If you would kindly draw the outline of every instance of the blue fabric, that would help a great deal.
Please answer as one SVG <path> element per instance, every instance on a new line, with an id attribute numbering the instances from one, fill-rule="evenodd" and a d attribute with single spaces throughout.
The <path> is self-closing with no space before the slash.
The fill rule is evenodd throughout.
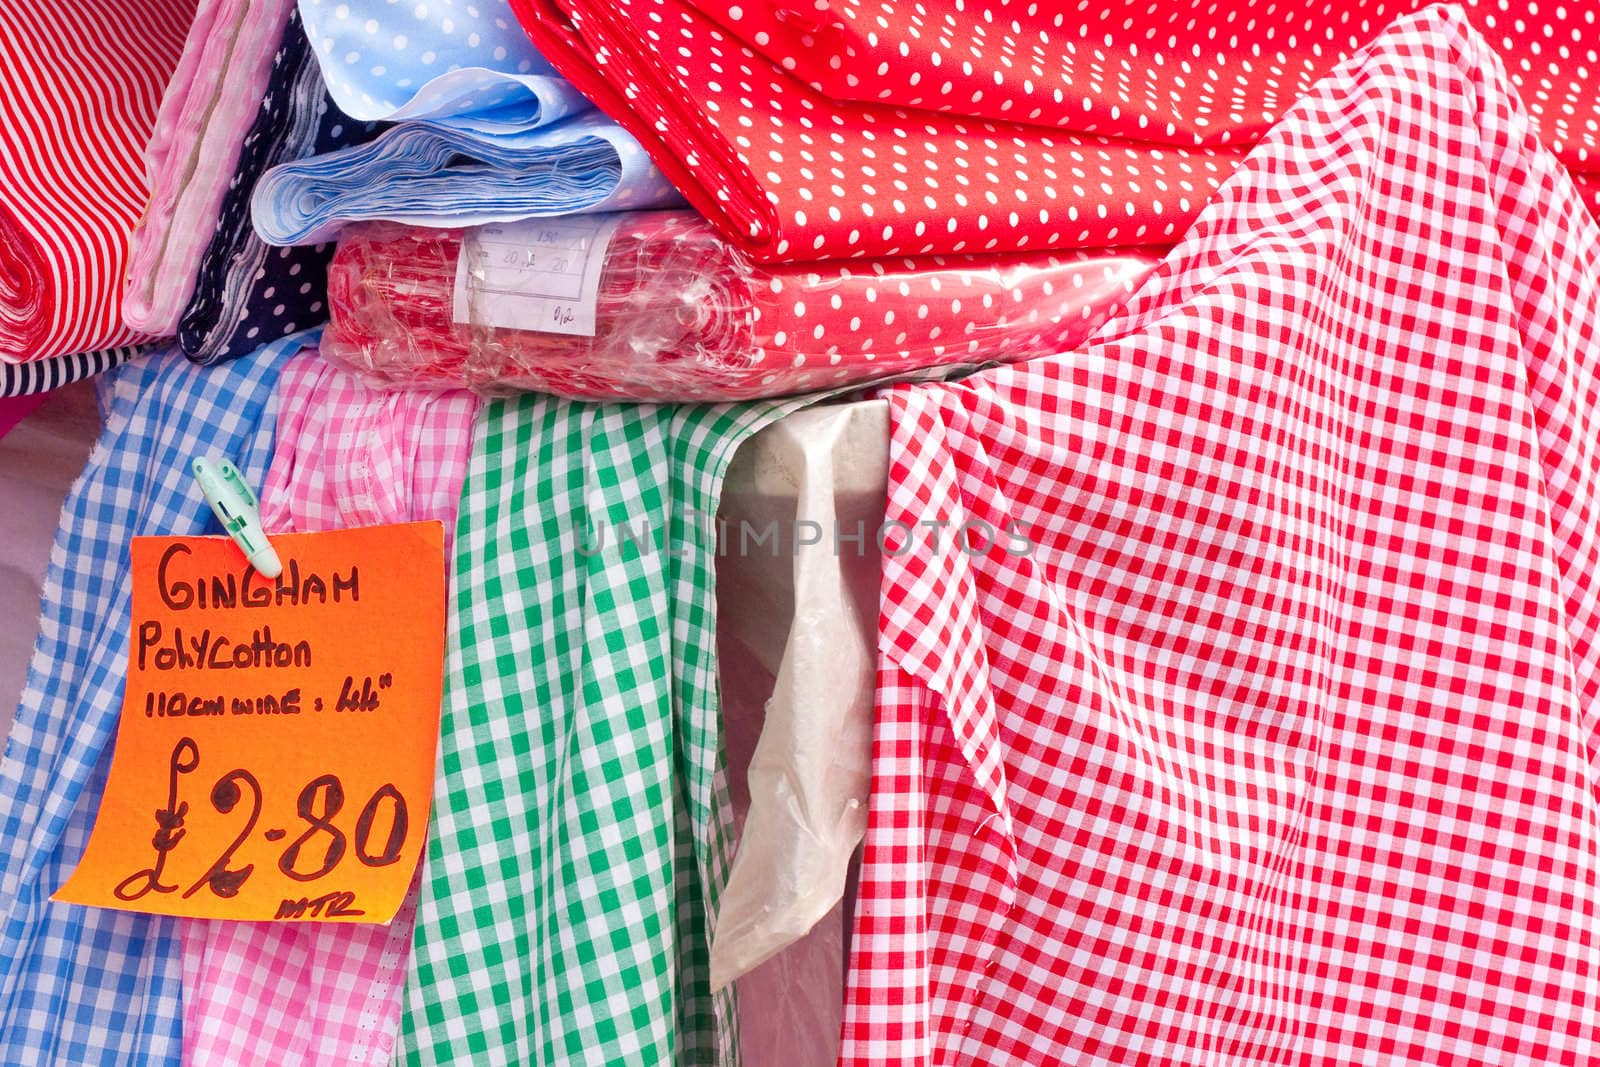
<path id="1" fill-rule="evenodd" d="M 423 123 L 404 123 L 387 130 L 370 143 L 274 167 L 257 184 L 252 206 L 255 230 L 268 244 L 297 245 L 330 241 L 350 222 L 383 219 L 437 227 L 462 227 L 537 217 L 679 206 L 684 202 L 632 137 L 597 111 L 549 127 L 501 134 Z"/>
<path id="2" fill-rule="evenodd" d="M 215 230 L 198 269 L 194 293 L 180 321 L 177 340 L 192 361 L 211 364 L 245 355 L 272 341 L 324 322 L 327 318 L 326 270 L 334 249 L 326 244 L 270 250 L 256 235 L 250 221 L 251 196 L 262 174 L 271 166 L 367 141 L 377 134 L 378 126 L 348 118 L 332 105 L 297 14 L 291 13 L 259 112 L 242 145 L 235 174 L 222 203 Z"/>
<path id="3" fill-rule="evenodd" d="M 104 787 L 125 684 L 130 622 L 129 541 L 135 534 L 196 534 L 218 530 L 189 468 L 195 455 L 227 457 L 257 486 L 270 461 L 276 416 L 275 385 L 286 359 L 317 338 L 315 331 L 294 336 L 219 368 L 197 368 L 174 350 L 124 364 L 101 378 L 105 427 L 82 475 L 67 497 L 47 572 L 40 630 L 21 703 L 0 767 L 0 1065 L 86 1067 L 181 1063 L 181 946 L 172 919 L 50 902 L 47 896 L 64 881 L 82 854 Z"/>
<path id="4" fill-rule="evenodd" d="M 360 120 L 397 120 L 494 114 L 484 121 L 503 132 L 548 124 L 592 106 L 535 50 L 505 0 L 431 0 L 397 3 L 392 0 L 300 0 L 299 9 L 333 99 L 345 114 Z"/>

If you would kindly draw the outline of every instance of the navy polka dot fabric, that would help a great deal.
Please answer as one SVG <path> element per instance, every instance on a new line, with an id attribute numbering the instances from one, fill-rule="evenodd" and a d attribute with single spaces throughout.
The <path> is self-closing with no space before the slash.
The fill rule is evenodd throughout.
<path id="1" fill-rule="evenodd" d="M 211 365 L 245 355 L 272 341 L 326 321 L 326 269 L 333 252 L 332 244 L 270 248 L 255 235 L 250 218 L 250 198 L 258 179 L 271 166 L 370 140 L 382 126 L 351 120 L 333 105 L 297 14 L 292 15 L 276 57 L 271 82 L 255 122 L 244 141 L 237 170 L 226 195 L 213 237 L 201 262 L 195 293 L 179 324 L 178 342 L 190 360 Z"/>

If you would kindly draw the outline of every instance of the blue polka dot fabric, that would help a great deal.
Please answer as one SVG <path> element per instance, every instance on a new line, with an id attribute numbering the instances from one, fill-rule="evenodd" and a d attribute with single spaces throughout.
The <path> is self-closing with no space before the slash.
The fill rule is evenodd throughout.
<path id="1" fill-rule="evenodd" d="M 334 248 L 327 244 L 271 249 L 253 232 L 250 216 L 251 197 L 262 174 L 273 165 L 337 150 L 373 138 L 381 126 L 349 119 L 331 102 L 299 16 L 291 13 L 260 111 L 242 146 L 240 158 L 197 275 L 195 291 L 179 323 L 178 342 L 186 356 L 195 363 L 214 364 L 246 355 L 264 344 L 326 321 L 326 270 Z"/>
<path id="2" fill-rule="evenodd" d="M 333 99 L 344 113 L 359 120 L 437 119 L 451 121 L 466 115 L 476 129 L 522 129 L 555 122 L 591 106 L 533 47 L 504 0 L 300 0 L 299 11 Z"/>

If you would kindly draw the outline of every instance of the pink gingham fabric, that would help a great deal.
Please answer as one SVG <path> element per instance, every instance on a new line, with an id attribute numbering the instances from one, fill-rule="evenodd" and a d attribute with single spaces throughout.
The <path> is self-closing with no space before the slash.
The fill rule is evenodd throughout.
<path id="1" fill-rule="evenodd" d="M 1566 173 L 1537 141 L 1497 59 L 1454 7 L 1411 15 L 1330 74 L 1266 136 L 1150 282 L 1083 349 L 946 384 L 895 388 L 873 780 L 841 1064 L 1536 1065 L 1600 1061 L 1600 776 L 1596 776 L 1600 609 L 1600 233 Z"/>
<path id="2" fill-rule="evenodd" d="M 184 924 L 184 1064 L 199 1067 L 250 1064 L 303 1067 L 389 1064 L 400 1019 L 400 999 L 410 955 L 416 900 L 415 882 L 398 916 L 388 926 L 190 921 Z M 314 349 L 286 367 L 280 385 L 280 415 L 275 453 L 261 496 L 263 524 L 270 534 L 436 518 L 444 523 L 449 546 L 481 401 L 469 393 L 379 393 L 323 361 Z"/>

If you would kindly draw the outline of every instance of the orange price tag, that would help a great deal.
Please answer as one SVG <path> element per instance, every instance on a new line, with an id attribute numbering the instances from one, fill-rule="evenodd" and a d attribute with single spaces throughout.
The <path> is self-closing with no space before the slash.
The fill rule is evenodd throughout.
<path id="1" fill-rule="evenodd" d="M 389 922 L 398 910 L 420 857 L 427 831 L 440 714 L 445 600 L 443 528 L 435 521 L 273 537 L 285 570 L 276 580 L 260 577 L 225 537 L 137 537 L 132 542 L 133 593 L 128 681 L 107 788 L 85 855 L 53 899 L 73 903 L 182 916 L 247 920 Z"/>

